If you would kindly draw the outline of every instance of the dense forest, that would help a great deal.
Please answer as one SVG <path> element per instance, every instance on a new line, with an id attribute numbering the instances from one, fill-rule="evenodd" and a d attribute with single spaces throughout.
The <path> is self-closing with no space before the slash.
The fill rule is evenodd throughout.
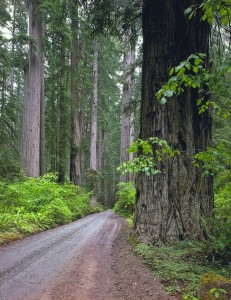
<path id="1" fill-rule="evenodd" d="M 90 213 L 113 207 L 116 201 L 115 211 L 132 219 L 133 234 L 143 243 L 160 246 L 188 240 L 205 241 L 207 249 L 204 253 L 213 262 L 218 261 L 230 267 L 231 255 L 231 127 L 230 123 L 231 101 L 230 81 L 231 59 L 230 55 L 231 41 L 231 0 L 195 0 L 191 1 L 161 0 L 56 0 L 52 1 L 42 0 L 0 0 L 0 198 L 0 241 L 69 222 Z"/>

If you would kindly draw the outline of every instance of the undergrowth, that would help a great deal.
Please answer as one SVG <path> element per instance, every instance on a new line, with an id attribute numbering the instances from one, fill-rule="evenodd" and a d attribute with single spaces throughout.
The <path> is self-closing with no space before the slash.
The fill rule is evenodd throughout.
<path id="1" fill-rule="evenodd" d="M 157 247 L 155 246 L 151 246 L 141 243 L 137 243 L 134 247 L 135 252 L 141 257 L 144 263 L 160 280 L 169 294 L 192 294 L 198 290 L 201 276 L 204 273 L 215 273 L 226 277 L 230 277 L 231 265 L 222 266 L 220 263 L 212 264 L 205 255 L 203 242 L 187 241 L 183 241 L 173 245 Z"/>
<path id="2" fill-rule="evenodd" d="M 122 182 L 117 185 L 116 190 L 115 198 L 116 202 L 114 207 L 113 210 L 115 213 L 119 214 L 124 217 L 131 220 L 133 216 L 135 208 L 135 197 L 136 191 L 133 182 L 124 183 L 126 182 Z"/>
<path id="3" fill-rule="evenodd" d="M 60 185 L 56 183 L 56 176 L 53 174 L 47 174 L 38 178 L 28 178 L 23 181 L 20 181 L 8 184 L 0 181 L 0 243 L 22 237 L 22 236 L 50 228 L 70 222 L 92 213 L 98 212 L 104 209 L 100 206 L 90 206 L 90 197 L 91 193 L 82 188 L 71 183 Z"/>

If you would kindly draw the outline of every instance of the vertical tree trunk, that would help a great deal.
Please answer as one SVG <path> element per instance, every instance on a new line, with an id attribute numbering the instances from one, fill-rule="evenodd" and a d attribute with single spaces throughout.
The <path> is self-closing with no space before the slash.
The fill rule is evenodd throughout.
<path id="1" fill-rule="evenodd" d="M 134 62 L 135 58 L 135 54 L 134 49 L 132 51 L 128 33 L 125 36 L 125 47 L 123 67 L 123 75 L 124 81 L 123 86 L 122 109 L 121 132 L 120 156 L 120 165 L 129 160 L 129 154 L 127 151 L 132 141 L 133 119 L 133 105 L 132 100 L 134 85 L 134 71 L 131 66 Z M 131 174 L 127 173 L 120 176 L 120 181 L 127 182 L 131 180 Z"/>
<path id="2" fill-rule="evenodd" d="M 59 151 L 58 172 L 58 182 L 60 183 L 64 183 L 65 181 L 66 169 L 66 162 L 67 164 L 66 157 L 67 135 L 67 129 L 66 131 L 67 121 L 66 117 L 67 111 L 66 103 L 65 90 L 65 79 L 66 75 L 65 68 L 65 59 L 66 61 L 64 42 L 64 37 L 62 36 L 61 46 L 60 57 L 61 64 L 60 79 L 60 98 L 59 102 L 60 110 L 60 114 L 59 135 Z"/>
<path id="3" fill-rule="evenodd" d="M 91 124 L 91 131 L 90 150 L 90 169 L 94 170 L 95 172 L 97 169 L 97 115 L 98 95 L 98 43 L 97 38 L 95 38 L 94 43 L 94 47 L 93 52 L 94 50 L 93 57 L 93 96 L 92 103 Z"/>
<path id="4" fill-rule="evenodd" d="M 168 79 L 169 68 L 178 64 L 192 53 L 202 52 L 208 54 L 209 26 L 206 22 L 202 22 L 199 10 L 196 16 L 188 21 L 183 10 L 193 4 L 201 4 L 200 0 L 191 1 L 179 0 L 143 0 L 143 64 L 141 118 L 140 138 L 145 139 L 155 136 L 165 139 L 173 148 L 181 150 L 181 155 L 161 163 L 162 174 L 154 176 L 147 176 L 140 173 L 137 178 L 137 200 L 134 229 L 142 240 L 158 244 L 168 243 L 178 240 L 190 238 L 202 238 L 205 234 L 203 226 L 205 218 L 210 217 L 213 204 L 211 179 L 202 176 L 201 171 L 192 164 L 193 155 L 199 151 L 204 150 L 211 144 L 211 121 L 210 110 L 199 115 L 196 103 L 198 96 L 198 90 L 187 90 L 183 95 L 171 100 L 162 107 L 155 98 L 155 94 Z"/>
<path id="5" fill-rule="evenodd" d="M 23 135 L 22 160 L 23 164 L 23 168 L 28 176 L 35 177 L 40 176 L 40 129 L 41 113 L 40 115 L 41 107 L 42 83 L 42 45 L 41 41 L 42 37 L 42 15 L 39 11 L 38 8 L 40 1 L 36 0 L 29 2 L 29 36 L 35 41 L 30 43 L 29 58 L 29 67 L 27 73 L 26 90 L 26 94 L 24 102 Z"/>
<path id="6" fill-rule="evenodd" d="M 82 175 L 82 151 L 81 147 L 82 139 L 82 129 L 80 115 L 79 111 L 80 107 L 79 99 L 78 82 L 78 49 L 79 51 L 78 42 L 78 8 L 76 4 L 74 10 L 75 14 L 73 14 L 71 27 L 72 31 L 72 42 L 71 65 L 71 97 L 72 103 L 71 107 L 72 113 L 72 127 L 71 140 L 70 173 L 70 177 L 73 182 L 77 185 L 81 185 L 83 180 Z"/>
<path id="7" fill-rule="evenodd" d="M 11 101 L 13 101 L 14 95 L 14 79 L 15 67 L 14 63 L 15 45 L 15 32 L 16 14 L 16 1 L 13 1 L 13 16 L 12 33 L 12 38 L 11 55 L 11 66 L 10 85 L 10 97 Z"/>
<path id="8" fill-rule="evenodd" d="M 103 166 L 103 162 L 104 148 L 104 138 L 105 134 L 104 129 L 100 128 L 98 131 L 98 136 L 97 153 L 97 168 L 98 170 L 102 170 Z"/>
<path id="9" fill-rule="evenodd" d="M 40 175 L 44 175 L 46 170 L 45 167 L 46 162 L 45 159 L 45 108 L 44 89 L 44 57 L 42 54 L 42 63 L 41 82 L 41 94 L 40 113 Z"/>

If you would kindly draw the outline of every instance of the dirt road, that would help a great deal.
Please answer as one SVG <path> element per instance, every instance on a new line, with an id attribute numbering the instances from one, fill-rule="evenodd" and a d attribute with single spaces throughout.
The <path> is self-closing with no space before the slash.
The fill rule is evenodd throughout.
<path id="1" fill-rule="evenodd" d="M 127 242 L 126 235 L 124 231 L 125 225 L 123 220 L 109 211 L 89 216 L 67 225 L 31 236 L 19 241 L 0 247 L 0 300 L 82 300 L 151 299 L 161 300 L 170 299 L 164 292 L 159 283 L 142 265 L 138 259 L 133 255 Z"/>

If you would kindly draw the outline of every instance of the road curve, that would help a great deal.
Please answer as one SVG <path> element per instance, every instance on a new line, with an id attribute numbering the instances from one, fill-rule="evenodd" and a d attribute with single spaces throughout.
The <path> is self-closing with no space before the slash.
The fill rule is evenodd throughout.
<path id="1" fill-rule="evenodd" d="M 63 299 L 68 300 L 101 299 L 115 299 L 112 293 L 114 283 L 110 281 L 110 274 L 111 270 L 108 262 L 113 241 L 116 237 L 122 225 L 122 220 L 109 210 L 98 214 L 91 215 L 70 224 L 66 225 L 31 236 L 19 241 L 0 247 L 0 300 L 56 300 Z"/>

